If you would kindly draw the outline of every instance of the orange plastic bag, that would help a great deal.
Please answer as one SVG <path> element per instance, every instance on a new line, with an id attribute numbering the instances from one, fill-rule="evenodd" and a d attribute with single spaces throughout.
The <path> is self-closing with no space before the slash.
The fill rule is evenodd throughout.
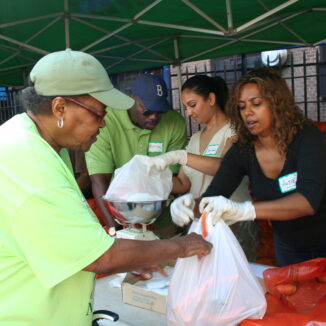
<path id="1" fill-rule="evenodd" d="M 105 220 L 102 215 L 98 206 L 95 199 L 93 198 L 89 198 L 91 199 L 87 199 L 87 201 L 91 209 L 93 210 L 97 217 L 101 225 L 104 226 L 106 225 Z"/>
<path id="2" fill-rule="evenodd" d="M 245 320 L 239 325 L 244 326 L 268 326 L 272 325 L 285 326 L 326 326 L 326 258 L 319 258 L 279 268 L 267 269 L 264 273 L 264 280 L 267 292 L 266 298 L 267 302 L 267 312 L 262 320 Z"/>
<path id="3" fill-rule="evenodd" d="M 279 300 L 281 299 L 275 297 L 270 294 L 266 294 L 267 306 L 267 310 L 265 315 L 262 320 L 252 320 L 248 319 L 241 322 L 239 326 L 326 326 L 326 298 L 321 299 L 315 306 L 315 307 L 309 314 L 299 313 L 285 301 Z"/>

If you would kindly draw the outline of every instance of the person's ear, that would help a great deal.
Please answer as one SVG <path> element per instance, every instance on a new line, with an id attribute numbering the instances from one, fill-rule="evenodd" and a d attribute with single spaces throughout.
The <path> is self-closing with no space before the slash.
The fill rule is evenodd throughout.
<path id="1" fill-rule="evenodd" d="M 63 117 L 66 110 L 67 110 L 66 103 L 65 99 L 62 97 L 55 97 L 52 101 L 52 112 L 54 116 L 58 119 L 62 118 Z"/>
<path id="2" fill-rule="evenodd" d="M 209 92 L 209 98 L 208 96 L 209 104 L 212 106 L 216 105 L 217 101 L 217 99 L 215 93 L 211 92 L 210 94 Z"/>

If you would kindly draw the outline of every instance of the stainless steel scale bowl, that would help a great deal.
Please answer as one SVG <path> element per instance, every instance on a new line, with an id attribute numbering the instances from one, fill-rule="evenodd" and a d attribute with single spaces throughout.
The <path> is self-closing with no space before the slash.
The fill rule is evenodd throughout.
<path id="1" fill-rule="evenodd" d="M 117 232 L 117 237 L 132 239 L 146 239 L 151 240 L 158 237 L 150 231 L 146 229 L 146 225 L 152 224 L 153 223 L 162 216 L 163 209 L 168 206 L 170 202 L 170 199 L 165 200 L 147 201 L 134 202 L 122 201 L 110 201 L 103 199 L 106 207 L 109 212 L 114 219 L 118 223 L 125 226 L 128 226 L 128 228 Z M 136 224 L 140 224 L 142 228 L 135 227 Z"/>

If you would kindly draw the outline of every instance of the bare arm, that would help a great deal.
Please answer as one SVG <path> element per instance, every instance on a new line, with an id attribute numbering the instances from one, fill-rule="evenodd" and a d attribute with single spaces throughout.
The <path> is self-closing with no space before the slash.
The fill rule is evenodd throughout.
<path id="1" fill-rule="evenodd" d="M 87 172 L 82 172 L 80 173 L 79 173 L 76 179 L 78 185 L 82 192 L 85 196 L 90 193 L 91 193 L 91 187 L 92 189 L 90 177 Z"/>
<path id="2" fill-rule="evenodd" d="M 183 167 L 181 167 L 177 176 L 173 177 L 172 181 L 173 183 L 172 193 L 179 194 L 183 194 L 189 192 L 191 185 L 189 178 L 186 176 L 182 168 Z"/>
<path id="3" fill-rule="evenodd" d="M 222 159 L 223 158 L 211 157 L 205 156 L 188 153 L 187 156 L 187 166 L 188 166 L 201 172 L 208 175 L 215 175 L 217 171 L 220 166 Z"/>
<path id="4" fill-rule="evenodd" d="M 299 193 L 294 193 L 290 195 L 277 200 L 258 202 L 254 203 L 256 214 L 256 219 L 281 220 L 289 220 L 305 216 L 313 215 L 315 213 L 314 210 L 307 199 L 303 195 Z"/>
<path id="5" fill-rule="evenodd" d="M 90 176 L 92 184 L 92 189 L 94 197 L 103 217 L 105 218 L 106 223 L 108 227 L 112 227 L 117 225 L 116 224 L 107 210 L 104 205 L 102 198 L 105 194 L 109 186 L 112 175 L 113 174 L 95 174 Z"/>
<path id="6" fill-rule="evenodd" d="M 200 235 L 193 233 L 192 234 L 174 239 L 168 240 L 159 240 L 147 241 L 120 239 L 116 239 L 113 245 L 100 257 L 83 270 L 98 273 L 105 273 L 112 274 L 122 272 L 127 272 L 152 266 L 166 261 L 170 259 L 189 257 L 194 255 L 203 256 L 207 255 L 211 251 L 212 245 L 208 242 Z"/>
<path id="7" fill-rule="evenodd" d="M 236 139 L 235 135 L 232 137 L 228 138 L 225 145 L 220 157 L 211 157 L 193 154 L 191 153 L 187 153 L 187 166 L 188 166 L 201 172 L 208 175 L 215 175 L 220 166 L 222 159 L 227 152 L 230 148 Z"/>

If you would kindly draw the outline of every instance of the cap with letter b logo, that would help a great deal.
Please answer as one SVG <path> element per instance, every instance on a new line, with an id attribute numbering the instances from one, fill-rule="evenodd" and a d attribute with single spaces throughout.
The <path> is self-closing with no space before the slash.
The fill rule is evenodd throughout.
<path id="1" fill-rule="evenodd" d="M 134 81 L 131 87 L 132 93 L 140 98 L 145 106 L 152 111 L 163 111 L 172 110 L 171 106 L 167 100 L 167 89 L 166 85 L 164 81 L 161 77 L 157 75 L 147 74 L 142 74 L 137 77 Z"/>

